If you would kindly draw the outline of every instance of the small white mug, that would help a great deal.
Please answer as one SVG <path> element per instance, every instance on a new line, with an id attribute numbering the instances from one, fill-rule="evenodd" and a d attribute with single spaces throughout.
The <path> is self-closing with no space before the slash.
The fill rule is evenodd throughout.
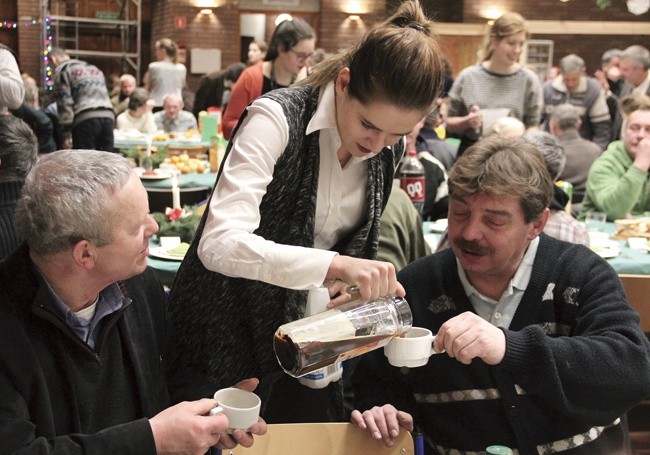
<path id="1" fill-rule="evenodd" d="M 221 413 L 227 417 L 229 422 L 227 431 L 230 435 L 236 429 L 241 429 L 248 432 L 251 426 L 258 422 L 261 402 L 260 398 L 255 393 L 232 387 L 218 390 L 214 395 L 214 398 L 217 402 L 217 406 L 210 411 L 210 415 L 214 415 Z"/>
<path id="2" fill-rule="evenodd" d="M 417 327 L 413 327 L 402 337 L 394 337 L 384 348 L 384 352 L 390 364 L 397 367 L 417 367 L 424 366 L 428 361 L 430 356 L 434 354 L 433 342 L 435 338 L 431 331 L 425 328 Z"/>

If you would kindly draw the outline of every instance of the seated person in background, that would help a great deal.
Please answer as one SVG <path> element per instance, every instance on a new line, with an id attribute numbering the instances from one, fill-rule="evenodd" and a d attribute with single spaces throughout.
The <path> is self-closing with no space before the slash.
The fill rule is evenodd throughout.
<path id="1" fill-rule="evenodd" d="M 568 103 L 573 104 L 579 111 L 581 119 L 580 135 L 584 138 L 592 141 L 599 145 L 601 150 L 605 149 L 611 140 L 612 122 L 604 90 L 599 82 L 586 74 L 586 68 L 584 60 L 576 54 L 570 54 L 560 59 L 560 75 L 553 80 L 545 83 L 543 88 L 544 104 L 544 113 L 542 121 L 545 130 L 549 131 L 549 119 L 557 105 Z"/>
<path id="2" fill-rule="evenodd" d="M 117 130 L 124 131 L 134 130 L 146 134 L 154 134 L 157 128 L 152 111 L 153 106 L 153 102 L 150 98 L 148 91 L 143 88 L 136 88 L 129 97 L 128 110 L 118 115 L 116 120 Z"/>
<path id="3" fill-rule="evenodd" d="M 650 104 L 643 103 L 628 116 L 622 141 L 613 141 L 599 158 L 595 160 L 590 169 L 586 185 L 586 192 L 578 218 L 583 219 L 588 211 L 598 211 L 606 213 L 609 221 L 642 214 L 650 209 L 650 187 L 648 180 L 650 165 Z"/>
<path id="4" fill-rule="evenodd" d="M 425 435 L 426 453 L 482 453 L 488 445 L 503 444 L 523 454 L 553 453 L 588 454 L 623 454 L 628 446 L 624 413 L 650 394 L 650 343 L 639 326 L 639 316 L 628 304 L 622 284 L 610 264 L 586 247 L 557 240 L 543 233 L 554 186 L 538 150 L 523 141 L 491 137 L 479 141 L 460 158 L 450 172 L 449 232 L 451 248 L 414 262 L 397 274 L 413 313 L 413 326 L 424 327 L 435 333 L 434 354 L 425 366 L 410 369 L 391 366 L 380 349 L 361 356 L 352 378 L 356 407 L 351 421 L 389 445 L 400 430 L 417 428 Z"/>
<path id="5" fill-rule="evenodd" d="M 24 101 L 20 107 L 16 109 L 9 109 L 12 114 L 26 122 L 32 129 L 38 139 L 39 149 L 39 153 L 49 153 L 55 151 L 57 147 L 54 137 L 54 126 L 52 120 L 39 108 L 39 97 L 38 88 L 36 84 L 30 80 L 25 80 L 24 84 L 25 88 L 25 96 Z"/>
<path id="6" fill-rule="evenodd" d="M 566 164 L 557 180 L 569 182 L 573 185 L 572 209 L 577 215 L 584 196 L 586 183 L 589 170 L 592 164 L 602 152 L 600 146 L 581 137 L 578 132 L 581 122 L 578 110 L 572 104 L 562 104 L 555 107 L 550 117 L 549 124 L 550 133 L 557 137 L 565 152 L 566 158 Z"/>
<path id="7" fill-rule="evenodd" d="M 221 414 L 206 416 L 217 403 L 211 398 L 171 406 L 165 374 L 171 331 L 166 315 L 164 290 L 153 270 L 147 268 L 148 240 L 159 228 L 149 213 L 146 191 L 125 158 L 117 154 L 86 150 L 63 150 L 43 156 L 28 175 L 17 207 L 15 221 L 18 232 L 25 242 L 0 264 L 0 377 L 1 439 L 3 453 L 181 454 L 204 454 L 213 445 L 232 449 L 237 443 L 250 446 L 254 439 L 240 429 L 232 435 L 227 434 L 228 419 Z M 252 427 L 252 434 L 264 434 L 267 425 L 261 420 Z M 247 379 L 238 385 L 249 390 L 256 386 L 257 379 Z"/>
<path id="8" fill-rule="evenodd" d="M 26 176 L 37 158 L 38 146 L 37 140 L 32 130 L 22 119 L 9 115 L 0 115 L 0 261 L 10 254 L 21 242 L 15 229 L 13 220 L 15 208 Z"/>
<path id="9" fill-rule="evenodd" d="M 398 271 L 415 260 L 430 254 L 431 250 L 424 238 L 422 220 L 407 193 L 398 186 L 394 184 L 381 218 L 379 233 L 379 244 L 377 256 L 377 260 L 392 263 Z"/>
<path id="10" fill-rule="evenodd" d="M 557 185 L 553 185 L 553 198 L 549 207 L 550 213 L 543 231 L 548 235 L 564 241 L 589 246 L 590 242 L 588 231 L 586 227 L 564 209 L 570 201 L 569 196 Z M 523 140 L 533 145 L 542 154 L 547 169 L 554 183 L 556 182 L 566 162 L 565 151 L 556 137 L 549 133 L 542 131 L 535 131 L 524 134 Z"/>
<path id="11" fill-rule="evenodd" d="M 415 148 L 418 152 L 417 156 L 425 171 L 425 200 L 422 212 L 422 220 L 429 221 L 435 220 L 446 217 L 448 199 L 447 194 L 447 175 L 444 164 L 435 157 L 429 152 L 427 142 L 421 138 L 419 134 L 421 129 L 425 122 L 425 117 L 406 136 L 406 151 L 411 150 Z M 400 174 L 400 167 L 398 166 L 395 176 Z"/>
<path id="12" fill-rule="evenodd" d="M 197 130 L 197 120 L 191 112 L 183 110 L 184 104 L 181 98 L 175 94 L 167 94 L 163 101 L 163 111 L 155 112 L 154 119 L 158 130 L 162 130 L 166 132 L 185 132 L 189 130 Z"/>
<path id="13" fill-rule="evenodd" d="M 119 79 L 119 93 L 112 95 L 111 100 L 116 117 L 117 116 L 128 109 L 129 101 L 130 96 L 136 88 L 136 78 L 130 74 L 123 74 Z"/>
<path id="14" fill-rule="evenodd" d="M 424 124 L 420 131 L 417 139 L 418 143 L 424 142 L 426 145 L 426 150 L 444 165 L 445 170 L 449 171 L 456 159 L 457 152 L 457 148 L 440 137 L 436 129 L 442 124 L 443 119 L 440 113 L 441 105 L 439 109 L 434 109 L 425 119 Z"/>
<path id="15" fill-rule="evenodd" d="M 199 112 L 209 109 L 207 107 L 220 107 L 222 114 L 225 110 L 230 96 L 231 89 L 243 71 L 246 67 L 245 63 L 237 62 L 226 67 L 225 69 L 204 75 L 200 80 L 198 88 L 195 95 L 192 112 L 198 120 Z"/>

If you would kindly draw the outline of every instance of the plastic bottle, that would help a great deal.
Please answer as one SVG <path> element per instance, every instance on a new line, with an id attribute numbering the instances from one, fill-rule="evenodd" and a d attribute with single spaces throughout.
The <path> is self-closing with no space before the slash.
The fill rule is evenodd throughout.
<path id="1" fill-rule="evenodd" d="M 394 337 L 406 333 L 412 327 L 412 314 L 409 306 L 405 299 L 390 295 L 371 300 L 357 300 L 317 314 L 279 326 L 274 337 L 274 350 L 279 363 L 286 373 L 294 377 L 300 377 L 316 370 L 325 368 L 384 346 Z"/>
<path id="2" fill-rule="evenodd" d="M 408 195 L 419 213 L 422 214 L 425 200 L 425 171 L 423 166 L 418 159 L 416 150 L 409 150 L 400 163 L 400 169 L 399 174 L 400 186 Z"/>
<path id="3" fill-rule="evenodd" d="M 556 180 L 556 185 L 562 189 L 566 193 L 568 197 L 568 201 L 565 207 L 565 211 L 570 214 L 572 213 L 572 205 L 573 187 L 572 183 L 566 181 Z"/>
<path id="4" fill-rule="evenodd" d="M 210 172 L 215 173 L 218 171 L 219 165 L 219 139 L 217 136 L 213 136 L 211 139 L 208 158 L 209 158 L 209 166 Z"/>
<path id="5" fill-rule="evenodd" d="M 298 382 L 313 389 L 320 389 L 326 387 L 329 383 L 337 381 L 342 378 L 343 370 L 342 362 L 334 362 L 333 364 L 323 368 L 315 370 L 298 378 Z M 304 317 L 308 317 L 317 314 L 321 313 L 327 310 L 327 305 L 330 300 L 328 288 L 322 287 L 310 291 L 307 302 Z"/>

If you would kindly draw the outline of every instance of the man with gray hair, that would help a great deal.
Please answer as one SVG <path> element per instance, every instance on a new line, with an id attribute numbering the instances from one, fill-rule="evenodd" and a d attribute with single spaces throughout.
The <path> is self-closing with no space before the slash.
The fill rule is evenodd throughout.
<path id="1" fill-rule="evenodd" d="M 362 355 L 351 378 L 355 409 L 351 414 L 352 422 L 389 446 L 402 428 L 412 431 L 416 426 L 424 436 L 425 453 L 484 454 L 486 447 L 497 442 L 524 454 L 624 454 L 630 443 L 624 414 L 650 394 L 650 343 L 639 326 L 639 316 L 628 303 L 619 278 L 608 262 L 586 247 L 558 240 L 545 234 L 553 191 L 552 179 L 536 147 L 524 141 L 493 136 L 481 139 L 458 159 L 449 174 L 450 197 L 448 227 L 451 247 L 409 264 L 397 274 L 413 314 L 413 326 L 425 328 L 436 334 L 426 352 L 435 352 L 422 367 L 412 368 L 391 365 L 381 349 Z"/>
<path id="2" fill-rule="evenodd" d="M 621 98 L 630 93 L 650 95 L 650 51 L 645 47 L 638 45 L 632 45 L 625 49 L 621 57 L 621 72 L 625 80 L 625 82 L 621 90 Z"/>
<path id="3" fill-rule="evenodd" d="M 569 213 L 565 209 L 570 201 L 570 195 L 557 185 L 553 185 L 553 198 L 549 206 L 550 214 L 543 231 L 548 235 L 567 242 L 589 246 L 589 236 L 586 227 L 580 223 Z M 542 131 L 532 131 L 524 134 L 523 140 L 533 145 L 541 153 L 550 176 L 554 183 L 562 173 L 566 162 L 566 154 L 564 149 L 557 138 L 550 133 Z"/>
<path id="4" fill-rule="evenodd" d="M 549 125 L 551 133 L 557 137 L 565 152 L 566 158 L 564 169 L 559 176 L 559 180 L 570 182 L 573 186 L 572 211 L 576 216 L 579 211 L 585 191 L 585 187 L 589 170 L 592 164 L 602 152 L 601 148 L 593 142 L 582 138 L 578 132 L 582 122 L 576 108 L 570 104 L 562 104 L 557 106 L 550 118 Z"/>
<path id="5" fill-rule="evenodd" d="M 250 447 L 254 438 L 240 429 L 228 435 L 228 420 L 223 414 L 207 415 L 217 402 L 211 398 L 171 405 L 166 373 L 173 333 L 167 319 L 164 289 L 152 269 L 147 268 L 148 240 L 159 228 L 150 214 L 146 190 L 123 156 L 91 150 L 62 150 L 43 156 L 32 169 L 25 182 L 15 215 L 16 230 L 25 242 L 0 264 L 0 376 L 1 441 L 3 453 L 120 454 L 204 454 L 213 445 L 229 449 L 239 443 Z M 237 386 L 252 391 L 259 381 L 252 378 L 240 382 Z M 251 434 L 264 434 L 267 425 L 261 420 L 251 427 Z M 218 386 L 206 383 L 207 390 L 217 390 Z"/>
<path id="6" fill-rule="evenodd" d="M 582 122 L 579 132 L 581 136 L 596 143 L 604 150 L 611 140 L 611 126 L 612 122 L 606 100 L 605 93 L 597 80 L 586 75 L 585 61 L 573 53 L 562 58 L 559 63 L 560 75 L 556 78 L 545 83 L 543 88 L 544 106 L 543 126 L 545 130 L 549 131 L 549 119 L 557 105 L 567 103 L 574 105 L 579 111 Z"/>
<path id="7" fill-rule="evenodd" d="M 154 120 L 158 129 L 167 132 L 185 132 L 189 130 L 197 130 L 198 128 L 196 119 L 192 113 L 183 109 L 184 105 L 182 98 L 177 95 L 172 93 L 165 96 L 163 102 L 163 111 L 154 113 Z"/>
<path id="8" fill-rule="evenodd" d="M 632 45 L 625 49 L 621 55 L 620 67 L 624 82 L 621 88 L 619 99 L 621 100 L 630 94 L 637 95 L 650 95 L 650 51 L 646 48 L 640 45 Z M 617 113 L 613 120 L 612 133 L 612 140 L 616 140 L 623 137 L 625 129 L 625 121 L 619 105 Z"/>
<path id="9" fill-rule="evenodd" d="M 36 160 L 38 148 L 37 140 L 29 126 L 23 120 L 11 115 L 0 115 L 0 261 L 20 245 L 20 239 L 15 229 L 13 220 L 15 208 L 26 176 Z"/>
<path id="10" fill-rule="evenodd" d="M 131 74 L 125 73 L 120 76 L 119 81 L 119 92 L 111 97 L 111 101 L 113 108 L 116 117 L 128 109 L 129 100 L 131 95 L 137 86 L 135 77 Z"/>

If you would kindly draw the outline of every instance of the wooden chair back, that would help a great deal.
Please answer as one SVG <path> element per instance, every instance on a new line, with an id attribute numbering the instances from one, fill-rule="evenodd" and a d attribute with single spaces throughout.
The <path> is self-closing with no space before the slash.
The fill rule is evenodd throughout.
<path id="1" fill-rule="evenodd" d="M 650 334 L 650 275 L 630 275 L 624 274 L 619 276 L 623 284 L 629 303 L 641 316 L 640 325 L 642 329 L 646 334 Z"/>

